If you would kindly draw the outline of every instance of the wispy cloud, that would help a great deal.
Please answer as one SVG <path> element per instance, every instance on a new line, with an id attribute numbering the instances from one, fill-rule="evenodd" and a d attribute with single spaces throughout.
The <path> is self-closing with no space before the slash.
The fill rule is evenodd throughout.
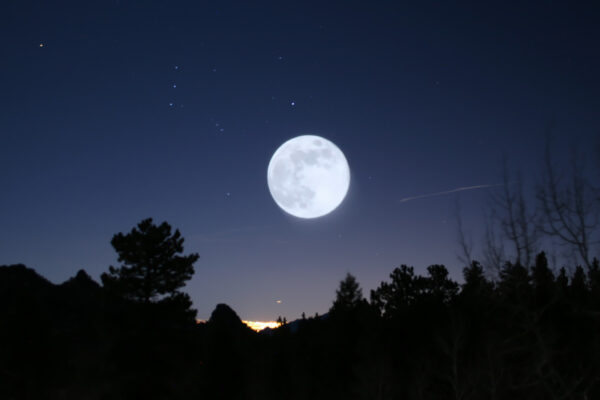
<path id="1" fill-rule="evenodd" d="M 438 192 L 420 195 L 409 197 L 407 197 L 400 199 L 400 202 L 405 202 L 413 200 L 431 197 L 441 196 L 458 192 L 472 190 L 488 188 L 503 186 L 503 184 L 485 184 L 483 185 L 478 185 L 461 187 L 449 190 Z"/>

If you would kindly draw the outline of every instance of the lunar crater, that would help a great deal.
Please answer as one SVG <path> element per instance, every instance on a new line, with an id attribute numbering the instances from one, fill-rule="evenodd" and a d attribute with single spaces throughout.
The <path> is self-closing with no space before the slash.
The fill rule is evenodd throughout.
<path id="1" fill-rule="evenodd" d="M 304 135 L 289 140 L 280 146 L 271 158 L 267 173 L 268 184 L 271 195 L 280 208 L 292 215 L 302 218 L 315 218 L 328 214 L 340 205 L 347 193 L 350 181 L 350 175 L 347 160 L 339 148 L 327 139 L 312 135 Z"/>

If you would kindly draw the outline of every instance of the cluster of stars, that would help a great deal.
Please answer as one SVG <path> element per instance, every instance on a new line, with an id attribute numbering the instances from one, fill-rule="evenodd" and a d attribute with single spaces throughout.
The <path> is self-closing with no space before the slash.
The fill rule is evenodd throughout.
<path id="1" fill-rule="evenodd" d="M 169 102 L 169 108 L 173 108 L 175 107 L 175 103 L 173 101 Z M 174 81 L 171 86 L 172 89 L 176 89 L 177 87 L 177 85 Z M 175 71 L 177 71 L 181 68 L 177 65 L 175 65 L 174 68 Z M 180 105 L 181 108 L 183 108 L 183 105 Z"/>
<path id="2" fill-rule="evenodd" d="M 172 109 L 183 108 L 183 104 L 178 104 L 177 98 L 174 91 L 172 92 L 170 101 L 168 101 L 168 107 Z M 217 132 L 224 133 L 225 129 L 220 121 L 216 121 L 211 118 L 212 123 Z M 175 75 L 171 81 L 170 86 L 170 90 L 174 90 L 178 89 L 177 75 Z M 296 99 L 291 99 L 288 97 L 287 103 L 289 107 L 293 109 L 298 105 Z M 182 69 L 180 65 L 172 65 L 173 71 L 175 71 L 175 74 L 179 73 Z M 283 62 L 286 58 L 282 55 L 276 55 L 275 58 L 277 62 Z M 217 73 L 217 69 L 215 65 L 208 70 L 213 73 Z M 276 101 L 276 96 L 271 96 L 271 101 Z M 265 124 L 269 124 L 269 121 L 265 119 Z M 231 193 L 227 193 L 226 196 L 229 197 Z M 40 47 L 44 47 L 42 43 L 40 43 Z"/>

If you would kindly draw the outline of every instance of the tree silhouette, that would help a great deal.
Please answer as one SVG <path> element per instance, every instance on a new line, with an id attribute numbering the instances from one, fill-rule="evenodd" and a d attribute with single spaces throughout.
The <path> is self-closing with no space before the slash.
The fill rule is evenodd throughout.
<path id="1" fill-rule="evenodd" d="M 598 259 L 594 258 L 591 265 L 588 269 L 588 277 L 589 285 L 592 297 L 592 307 L 596 309 L 600 309 L 600 263 Z"/>
<path id="2" fill-rule="evenodd" d="M 464 283 L 462 287 L 462 293 L 475 294 L 479 294 L 483 292 L 488 292 L 492 290 L 492 284 L 486 280 L 484 273 L 483 268 L 479 262 L 473 261 L 470 266 L 464 268 L 463 271 Z"/>
<path id="3" fill-rule="evenodd" d="M 548 266 L 548 262 L 545 253 L 541 252 L 536 257 L 534 266 L 531 269 L 531 275 L 536 301 L 541 304 L 547 303 L 553 295 L 555 282 L 554 275 Z"/>
<path id="4" fill-rule="evenodd" d="M 339 289 L 336 290 L 336 298 L 332 305 L 331 313 L 350 311 L 356 309 L 363 301 L 362 291 L 355 277 L 348 272 L 345 279 L 340 282 Z"/>
<path id="5" fill-rule="evenodd" d="M 415 302 L 422 291 L 423 282 L 423 278 L 414 275 L 414 268 L 406 265 L 401 265 L 400 268 L 395 268 L 390 275 L 391 282 L 382 282 L 380 286 L 375 290 L 371 290 L 371 304 L 375 306 L 384 317 L 392 317 L 400 314 Z"/>
<path id="6" fill-rule="evenodd" d="M 432 265 L 427 268 L 429 276 L 425 279 L 426 292 L 436 300 L 442 303 L 448 303 L 457 295 L 459 287 L 457 283 L 451 280 L 448 276 L 448 271 L 444 265 Z"/>
<path id="7" fill-rule="evenodd" d="M 194 273 L 193 264 L 198 260 L 199 256 L 196 252 L 183 257 L 183 240 L 178 229 L 172 234 L 170 225 L 164 221 L 160 226 L 153 225 L 151 217 L 142 221 L 126 235 L 119 233 L 112 238 L 111 243 L 119 256 L 118 261 L 124 264 L 117 268 L 110 266 L 108 273 L 103 273 L 101 277 L 103 283 L 106 288 L 134 301 L 145 303 L 155 302 L 166 297 L 176 297 L 180 295 L 178 289 L 184 286 L 186 281 L 190 279 Z"/>
<path id="8" fill-rule="evenodd" d="M 372 292 L 370 305 L 362 297 L 359 282 L 349 274 L 340 282 L 330 314 L 287 323 L 284 317 L 277 318 L 283 326 L 260 333 L 252 332 L 232 309 L 220 303 L 206 323 L 197 323 L 190 311 L 191 301 L 185 293 L 155 288 L 155 297 L 129 293 L 127 298 L 113 296 L 82 271 L 63 284 L 54 284 L 21 265 L 0 268 L 0 355 L 0 398 L 25 399 L 34 398 L 97 399 L 149 398 L 183 400 L 199 398 L 230 399 L 254 398 L 269 399 L 426 399 L 600 399 L 600 312 L 599 308 L 600 264 L 594 259 L 591 266 L 567 266 L 554 273 L 544 253 L 539 253 L 531 267 L 509 262 L 504 265 L 496 282 L 486 279 L 483 266 L 475 260 L 463 270 L 464 284 L 453 283 L 444 265 L 431 265 L 423 277 L 406 265 L 394 270 L 388 281 Z M 126 255 L 129 269 L 149 258 L 165 260 L 181 254 L 181 247 L 165 245 L 173 235 L 149 224 L 135 229 L 136 235 L 120 235 L 134 244 L 119 249 Z M 113 275 L 105 274 L 113 289 L 127 288 L 114 269 Z"/>
<path id="9" fill-rule="evenodd" d="M 580 306 L 586 303 L 588 296 L 588 288 L 586 276 L 584 271 L 581 266 L 576 266 L 575 270 L 571 279 L 570 291 L 571 299 L 579 306 Z"/>
<path id="10" fill-rule="evenodd" d="M 567 275 L 567 273 L 565 267 L 561 267 L 558 275 L 556 278 L 556 285 L 560 295 L 563 296 L 567 293 L 569 279 Z"/>
<path id="11" fill-rule="evenodd" d="M 555 166 L 550 151 L 550 144 L 547 142 L 545 154 L 545 171 L 542 177 L 542 183 L 537 190 L 537 196 L 541 210 L 540 228 L 546 235 L 556 238 L 580 258 L 587 267 L 591 267 L 593 262 L 591 252 L 596 241 L 600 227 L 600 208 L 596 196 L 597 190 L 586 177 L 582 157 L 578 154 L 572 154 L 571 167 L 566 179 L 562 179 Z"/>
<path id="12" fill-rule="evenodd" d="M 531 208 L 527 203 L 523 187 L 524 185 L 520 171 L 513 177 L 508 168 L 508 160 L 505 156 L 503 160 L 502 187 L 500 191 L 492 194 L 492 214 L 499 227 L 504 240 L 513 250 L 514 262 L 527 267 L 531 265 L 537 246 L 539 233 L 535 222 L 537 218 L 536 214 L 537 210 L 531 210 Z"/>

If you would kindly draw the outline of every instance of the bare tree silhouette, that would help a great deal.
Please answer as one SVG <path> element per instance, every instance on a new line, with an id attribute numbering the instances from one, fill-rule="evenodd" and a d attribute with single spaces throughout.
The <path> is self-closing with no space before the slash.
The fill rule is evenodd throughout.
<path id="1" fill-rule="evenodd" d="M 586 178 L 583 158 L 574 151 L 571 157 L 570 168 L 567 175 L 562 175 L 557 172 L 555 164 L 552 159 L 549 140 L 546 144 L 544 163 L 545 169 L 542 178 L 542 182 L 537 189 L 537 197 L 541 214 L 538 225 L 545 234 L 558 239 L 560 243 L 568 247 L 588 268 L 592 266 L 591 247 L 598 243 L 596 237 L 599 226 L 600 201 L 597 196 L 597 190 Z"/>

